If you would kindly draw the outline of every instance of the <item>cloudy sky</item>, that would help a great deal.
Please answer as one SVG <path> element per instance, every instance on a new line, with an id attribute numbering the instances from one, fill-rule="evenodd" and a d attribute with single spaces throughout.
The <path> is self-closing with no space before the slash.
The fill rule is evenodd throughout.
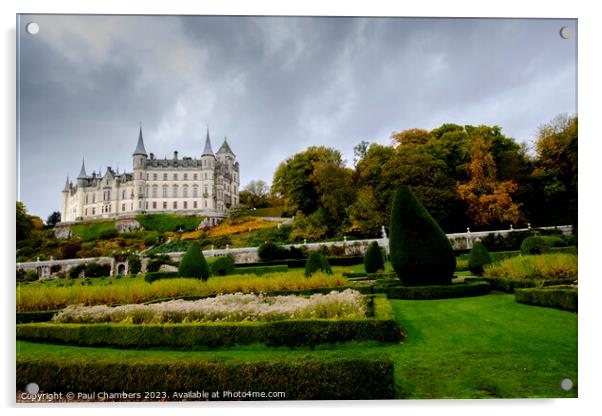
<path id="1" fill-rule="evenodd" d="M 208 124 L 215 151 L 226 137 L 241 164 L 241 185 L 258 178 L 270 183 L 277 164 L 311 145 L 327 145 L 339 149 L 351 165 L 354 146 L 363 140 L 389 145 L 391 132 L 417 127 L 431 129 L 444 123 L 501 125 L 506 135 L 531 144 L 538 127 L 560 113 L 577 113 L 577 22 L 572 20 L 376 18 L 166 16 L 100 16 L 22 15 L 18 30 L 19 196 L 30 212 L 45 219 L 52 211 L 60 210 L 61 192 L 67 176 L 76 178 L 83 157 L 88 173 L 109 167 L 131 171 L 131 159 L 141 122 L 147 151 L 161 158 L 178 149 L 180 156 L 200 157 Z M 37 35 L 26 34 L 25 25 L 33 20 L 41 26 Z M 561 27 L 569 26 L 572 35 L 567 41 L 558 35 Z"/>

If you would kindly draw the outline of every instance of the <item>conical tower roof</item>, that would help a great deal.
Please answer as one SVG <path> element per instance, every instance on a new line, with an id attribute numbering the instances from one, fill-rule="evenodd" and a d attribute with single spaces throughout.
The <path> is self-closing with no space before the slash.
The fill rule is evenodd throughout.
<path id="1" fill-rule="evenodd" d="M 133 154 L 133 156 L 140 155 L 147 156 L 143 140 L 143 137 L 141 127 L 140 127 L 138 140 L 136 148 Z"/>
<path id="2" fill-rule="evenodd" d="M 223 144 L 222 144 L 217 153 L 229 153 L 233 155 L 235 155 L 234 154 L 231 149 L 227 142 L 227 137 L 225 137 L 224 140 Z"/>
<path id="3" fill-rule="evenodd" d="M 70 190 L 70 186 L 69 177 L 67 176 L 65 187 L 64 186 L 63 192 L 68 192 Z"/>
<path id="4" fill-rule="evenodd" d="M 87 174 L 86 175 L 84 160 L 82 160 L 82 163 L 79 175 L 78 175 L 77 179 L 87 179 L 89 178 Z"/>
<path id="5" fill-rule="evenodd" d="M 207 129 L 206 138 L 204 150 L 202 155 L 204 156 L 207 155 L 213 156 L 214 154 L 212 150 L 209 132 L 208 126 Z"/>

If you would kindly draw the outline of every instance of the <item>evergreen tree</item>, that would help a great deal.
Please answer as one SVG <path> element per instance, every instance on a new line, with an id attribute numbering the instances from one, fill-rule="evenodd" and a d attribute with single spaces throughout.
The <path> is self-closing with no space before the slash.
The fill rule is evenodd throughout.
<path id="1" fill-rule="evenodd" d="M 180 263 L 178 272 L 180 277 L 188 277 L 207 280 L 209 276 L 209 267 L 197 241 L 193 241 L 189 246 L 187 251 Z"/>
<path id="2" fill-rule="evenodd" d="M 368 247 L 365 254 L 364 259 L 364 264 L 366 273 L 374 273 L 380 270 L 384 270 L 384 261 L 382 253 L 378 243 L 374 241 Z"/>
<path id="3" fill-rule="evenodd" d="M 474 274 L 478 276 L 482 275 L 484 270 L 484 266 L 492 262 L 491 258 L 484 244 L 480 241 L 475 241 L 472 248 L 469 256 L 468 265 L 470 271 Z"/>
<path id="4" fill-rule="evenodd" d="M 404 285 L 420 285 L 447 284 L 451 283 L 456 264 L 453 248 L 443 231 L 420 202 L 413 196 L 407 186 L 401 186 L 396 192 L 393 203 L 390 222 L 390 258 L 394 269 Z"/>

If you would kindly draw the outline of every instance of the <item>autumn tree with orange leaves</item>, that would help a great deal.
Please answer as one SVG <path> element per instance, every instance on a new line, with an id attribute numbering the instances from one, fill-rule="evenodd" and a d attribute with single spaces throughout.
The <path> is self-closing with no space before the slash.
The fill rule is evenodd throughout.
<path id="1" fill-rule="evenodd" d="M 467 214 L 475 226 L 485 226 L 492 225 L 515 224 L 525 221 L 520 209 L 521 204 L 512 200 L 512 194 L 519 188 L 512 180 L 498 181 L 496 165 L 490 150 L 491 144 L 486 142 L 482 137 L 477 137 L 472 141 L 471 158 L 465 169 L 470 179 L 465 183 L 458 182 L 456 187 L 459 197 L 468 204 Z"/>

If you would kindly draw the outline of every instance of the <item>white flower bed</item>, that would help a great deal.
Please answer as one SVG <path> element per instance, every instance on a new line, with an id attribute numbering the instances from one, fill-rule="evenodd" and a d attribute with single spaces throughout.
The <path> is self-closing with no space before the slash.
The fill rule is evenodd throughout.
<path id="1" fill-rule="evenodd" d="M 316 294 L 308 298 L 294 295 L 284 296 L 270 296 L 240 293 L 219 295 L 213 298 L 208 298 L 195 301 L 175 300 L 150 305 L 132 304 L 115 307 L 103 305 L 89 307 L 74 305 L 69 306 L 53 317 L 53 321 L 65 323 L 103 323 L 107 322 L 130 323 L 169 323 L 192 322 L 212 322 L 271 321 L 293 319 L 317 319 L 360 318 L 366 316 L 367 305 L 364 297 L 357 290 L 347 289 L 341 292 L 333 291 L 326 295 Z"/>

